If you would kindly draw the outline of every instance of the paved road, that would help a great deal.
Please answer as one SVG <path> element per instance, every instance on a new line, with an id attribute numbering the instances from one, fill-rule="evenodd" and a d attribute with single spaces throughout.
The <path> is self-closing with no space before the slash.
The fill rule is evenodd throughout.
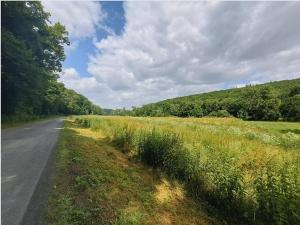
<path id="1" fill-rule="evenodd" d="M 35 123 L 18 128 L 2 129 L 1 140 L 2 153 L 1 166 L 1 199 L 2 197 L 1 206 L 2 225 L 18 225 L 20 224 L 27 209 L 41 177 L 42 172 L 46 167 L 47 163 L 52 152 L 56 145 L 58 137 L 62 124 L 62 119 L 56 119 L 52 120 Z"/>

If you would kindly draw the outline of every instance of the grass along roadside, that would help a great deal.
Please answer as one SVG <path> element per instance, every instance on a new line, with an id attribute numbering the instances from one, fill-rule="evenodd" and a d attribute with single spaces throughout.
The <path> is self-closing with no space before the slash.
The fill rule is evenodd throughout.
<path id="1" fill-rule="evenodd" d="M 297 133 L 290 132 L 284 133 L 271 131 L 254 125 L 248 122 L 232 118 L 151 118 L 84 116 L 80 116 L 75 118 L 78 124 L 106 134 L 113 143 L 128 154 L 139 159 L 150 166 L 160 169 L 177 178 L 187 185 L 187 191 L 195 198 L 202 202 L 204 198 L 219 209 L 219 213 L 253 224 L 298 224 L 300 212 L 299 203 L 299 159 L 300 137 Z M 280 123 L 276 129 L 288 130 L 294 130 L 296 124 Z"/>
<path id="2" fill-rule="evenodd" d="M 72 120 L 66 120 L 64 125 L 59 144 L 59 149 L 56 162 L 56 171 L 54 177 L 53 189 L 49 199 L 49 206 L 46 212 L 45 219 L 45 224 L 67 225 L 76 224 L 80 225 L 89 224 L 123 224 L 204 224 L 219 224 L 218 220 L 213 218 L 206 213 L 199 203 L 195 203 L 191 198 L 187 197 L 181 185 L 174 181 L 170 180 L 159 172 L 155 172 L 144 166 L 133 161 L 124 154 L 108 144 L 107 137 L 100 132 L 77 126 Z"/>

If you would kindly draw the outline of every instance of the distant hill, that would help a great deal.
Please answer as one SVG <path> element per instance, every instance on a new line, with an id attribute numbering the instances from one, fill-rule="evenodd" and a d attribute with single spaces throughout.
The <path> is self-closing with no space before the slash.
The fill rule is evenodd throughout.
<path id="1" fill-rule="evenodd" d="M 282 118 L 293 120 L 299 120 L 295 118 L 300 116 L 300 109 L 292 104 L 300 104 L 300 78 L 296 79 L 271 82 L 257 85 L 251 85 L 241 88 L 235 88 L 224 90 L 216 91 L 169 99 L 154 103 L 148 104 L 138 108 L 134 108 L 132 114 L 136 116 L 175 116 L 184 117 L 193 116 L 197 117 L 206 116 L 233 116 L 246 119 L 261 120 L 275 120 Z"/>
<path id="2" fill-rule="evenodd" d="M 277 81 L 262 84 L 252 85 L 248 85 L 244 87 L 240 88 L 234 88 L 223 90 L 204 93 L 174 98 L 165 100 L 155 103 L 153 104 L 157 104 L 165 102 L 171 102 L 190 101 L 196 101 L 203 100 L 216 99 L 221 100 L 225 98 L 238 98 L 243 90 L 250 86 L 263 87 L 269 87 L 273 88 L 277 96 L 280 96 L 287 95 L 293 87 L 300 87 L 300 78 L 296 78 L 298 79 L 287 80 Z"/>

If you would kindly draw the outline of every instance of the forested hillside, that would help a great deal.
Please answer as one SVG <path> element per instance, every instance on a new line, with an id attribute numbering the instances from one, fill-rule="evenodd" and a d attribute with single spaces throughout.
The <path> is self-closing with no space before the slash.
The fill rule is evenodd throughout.
<path id="1" fill-rule="evenodd" d="M 8 118 L 13 119 L 20 120 L 27 117 L 34 116 L 63 114 L 101 114 L 101 108 L 91 103 L 88 99 L 72 90 L 66 89 L 62 83 L 57 82 L 59 72 L 61 72 L 62 65 L 61 63 L 65 58 L 64 49 L 64 45 L 69 44 L 68 38 L 68 34 L 64 26 L 58 23 L 52 24 L 49 21 L 50 14 L 45 12 L 40 2 L 2 2 L 1 11 L 1 24 L 2 66 L 1 79 L 2 109 L 1 114 L 4 121 Z"/>
<path id="2" fill-rule="evenodd" d="M 167 116 L 190 117 L 215 116 L 222 117 L 233 116 L 250 120 L 275 120 L 282 119 L 294 121 L 300 121 L 300 78 L 296 79 L 273 82 L 259 85 L 250 85 L 243 88 L 236 88 L 188 96 L 165 100 L 157 103 L 148 104 L 138 108 L 133 108 L 132 115 L 139 116 Z"/>

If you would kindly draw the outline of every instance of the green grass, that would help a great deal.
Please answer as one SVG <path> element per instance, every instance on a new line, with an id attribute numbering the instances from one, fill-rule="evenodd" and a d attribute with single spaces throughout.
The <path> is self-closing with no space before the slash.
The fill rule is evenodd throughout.
<path id="1" fill-rule="evenodd" d="M 300 123 L 298 122 L 273 122 L 255 121 L 249 121 L 248 123 L 255 126 L 267 131 L 276 133 L 283 134 L 288 133 L 288 132 L 296 134 L 300 134 Z"/>
<path id="2" fill-rule="evenodd" d="M 227 216 L 253 224 L 298 224 L 300 216 L 299 207 L 300 198 L 299 191 L 299 162 L 300 136 L 295 132 L 290 132 L 298 129 L 300 123 L 270 122 L 247 122 L 232 118 L 143 118 L 121 117 L 82 116 L 76 118 L 76 122 L 92 129 L 96 132 L 104 133 L 118 148 L 128 153 L 131 158 L 139 159 L 146 164 L 164 171 L 186 185 L 186 190 L 197 200 L 205 199 Z M 282 130 L 290 130 L 287 132 L 279 132 Z"/>
<path id="3" fill-rule="evenodd" d="M 88 122 L 83 122 L 83 126 L 77 124 L 70 120 L 66 120 L 65 125 L 60 138 L 52 191 L 50 194 L 49 202 L 44 221 L 44 224 L 51 225 L 94 224 L 98 225 L 105 224 L 127 225 L 162 224 L 220 224 L 219 220 L 209 215 L 201 204 L 188 197 L 182 185 L 174 180 L 170 179 L 161 172 L 154 171 L 113 147 L 111 144 L 121 146 L 120 143 L 126 144 L 129 139 L 125 141 L 110 143 L 109 137 L 100 131 L 96 131 L 84 127 L 88 126 Z M 135 140 L 128 141 L 133 144 Z"/>

